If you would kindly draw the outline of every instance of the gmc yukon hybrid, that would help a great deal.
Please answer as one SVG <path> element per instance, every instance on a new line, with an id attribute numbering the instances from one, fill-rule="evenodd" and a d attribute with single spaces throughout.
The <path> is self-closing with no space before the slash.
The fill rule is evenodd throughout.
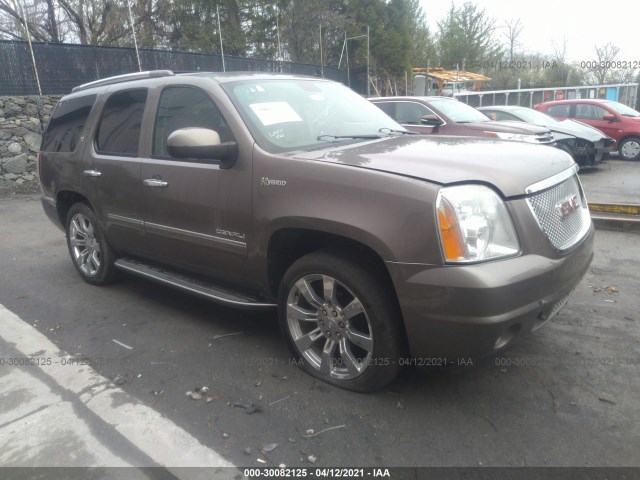
<path id="1" fill-rule="evenodd" d="M 119 272 L 128 272 L 238 308 L 278 308 L 281 327 L 291 351 L 310 374 L 343 388 L 369 392 L 390 382 L 404 365 L 419 359 L 452 360 L 487 355 L 502 349 L 549 320 L 560 310 L 592 261 L 593 226 L 573 160 L 564 151 L 544 146 L 479 138 L 412 135 L 371 103 L 340 84 L 319 78 L 245 73 L 174 74 L 168 70 L 118 76 L 77 87 L 56 106 L 43 139 L 39 168 L 45 214 L 65 231 L 71 258 L 82 279 L 97 286 L 113 281 Z"/>

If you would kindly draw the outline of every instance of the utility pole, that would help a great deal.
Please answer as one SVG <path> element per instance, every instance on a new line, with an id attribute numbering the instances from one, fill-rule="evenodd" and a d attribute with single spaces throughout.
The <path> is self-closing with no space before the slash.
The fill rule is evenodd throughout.
<path id="1" fill-rule="evenodd" d="M 221 26 L 219 10 L 219 5 L 216 5 L 217 13 L 217 20 L 218 24 L 219 38 L 221 53 L 223 72 L 226 72 L 226 69 L 224 55 L 223 42 L 222 44 Z"/>
<path id="2" fill-rule="evenodd" d="M 30 33 L 26 17 L 26 13 L 24 5 L 22 1 L 20 1 L 20 7 L 22 11 L 22 15 L 26 34 L 32 61 L 35 75 L 36 83 L 39 95 L 42 96 L 42 92 L 38 73 L 37 66 L 33 50 Z"/>
<path id="3" fill-rule="evenodd" d="M 367 96 L 370 97 L 370 28 L 368 24 L 367 27 Z"/>
<path id="4" fill-rule="evenodd" d="M 320 23 L 319 26 L 319 35 L 320 55 L 320 68 L 321 76 L 324 77 L 323 66 L 323 57 L 322 38 L 322 28 Z"/>

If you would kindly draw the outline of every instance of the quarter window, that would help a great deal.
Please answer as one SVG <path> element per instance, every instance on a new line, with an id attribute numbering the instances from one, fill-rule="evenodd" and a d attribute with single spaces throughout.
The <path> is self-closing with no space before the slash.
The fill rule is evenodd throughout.
<path id="1" fill-rule="evenodd" d="M 166 147 L 166 143 L 170 134 L 176 130 L 184 128 L 197 127 L 215 130 L 219 136 L 222 143 L 233 140 L 230 128 L 213 102 L 203 91 L 190 87 L 169 87 L 164 90 L 161 96 L 156 117 L 153 144 L 153 156 L 169 157 Z"/>
<path id="2" fill-rule="evenodd" d="M 51 117 L 44 136 L 42 150 L 50 152 L 71 152 L 75 150 L 82 135 L 87 119 L 96 100 L 96 95 L 89 95 L 60 102 L 56 107 Z"/>
<path id="3" fill-rule="evenodd" d="M 105 105 L 99 127 L 96 146 L 99 152 L 127 156 L 137 156 L 143 115 L 147 96 L 147 89 L 139 89 L 119 92 L 110 96 Z"/>

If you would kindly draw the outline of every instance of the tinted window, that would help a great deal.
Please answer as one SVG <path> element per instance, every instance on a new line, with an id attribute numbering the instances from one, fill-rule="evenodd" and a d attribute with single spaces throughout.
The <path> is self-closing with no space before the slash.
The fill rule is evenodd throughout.
<path id="1" fill-rule="evenodd" d="M 58 103 L 50 119 L 43 141 L 42 150 L 46 151 L 61 152 L 69 152 L 74 151 L 82 134 L 85 124 L 96 98 L 96 94 L 63 101 Z"/>
<path id="2" fill-rule="evenodd" d="M 221 142 L 225 142 L 233 140 L 230 128 L 213 102 L 205 93 L 197 89 L 189 87 L 169 87 L 163 91 L 159 104 L 155 124 L 153 147 L 153 156 L 169 157 L 166 148 L 166 142 L 169 135 L 177 129 L 192 127 L 197 127 L 215 130 L 219 135 Z"/>
<path id="3" fill-rule="evenodd" d="M 147 89 L 116 92 L 106 102 L 102 115 L 97 137 L 97 150 L 101 152 L 106 153 L 134 156 L 138 155 L 138 147 L 142 120 L 147 94 Z"/>
<path id="4" fill-rule="evenodd" d="M 421 104 L 413 102 L 398 102 L 396 105 L 395 120 L 401 124 L 421 125 L 421 118 L 426 115 L 432 115 L 435 113 L 425 106 Z"/>
<path id="5" fill-rule="evenodd" d="M 554 105 L 549 107 L 546 111 L 546 113 L 552 116 L 558 117 L 562 117 L 564 118 L 569 117 L 569 112 L 570 106 L 571 105 L 568 104 L 564 105 Z"/>

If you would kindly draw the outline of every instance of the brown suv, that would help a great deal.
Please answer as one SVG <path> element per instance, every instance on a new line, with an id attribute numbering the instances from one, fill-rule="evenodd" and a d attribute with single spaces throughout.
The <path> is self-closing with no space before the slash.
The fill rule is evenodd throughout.
<path id="1" fill-rule="evenodd" d="M 122 270 L 232 306 L 244 308 L 278 308 L 282 329 L 293 354 L 302 359 L 305 371 L 340 387 L 361 391 L 377 389 L 394 378 L 402 366 L 415 363 L 437 365 L 495 352 L 549 320 L 563 305 L 591 263 L 593 228 L 572 158 L 558 149 L 481 138 L 435 137 L 410 134 L 379 109 L 341 84 L 317 78 L 258 74 L 180 74 L 158 70 L 111 78 L 78 87 L 58 103 L 44 136 L 39 165 L 45 213 L 66 232 L 71 259 L 83 279 L 92 284 L 107 284 Z"/>

